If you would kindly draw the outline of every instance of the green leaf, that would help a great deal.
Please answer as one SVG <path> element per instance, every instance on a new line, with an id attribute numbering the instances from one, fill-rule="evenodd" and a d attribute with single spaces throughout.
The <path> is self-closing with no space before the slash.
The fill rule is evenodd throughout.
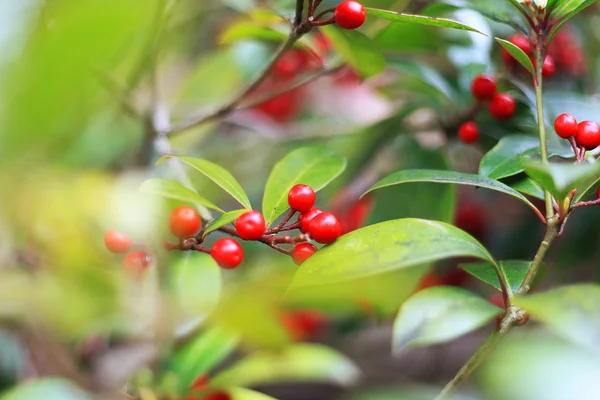
<path id="1" fill-rule="evenodd" d="M 595 400 L 600 390 L 600 358 L 597 353 L 565 341 L 542 330 L 532 330 L 528 324 L 527 329 L 522 329 L 509 335 L 499 343 L 477 373 L 477 381 L 481 387 L 481 393 L 490 394 L 489 399 L 504 400 L 526 399 L 531 400 L 564 400 L 568 399 L 587 400 Z"/>
<path id="2" fill-rule="evenodd" d="M 227 391 L 231 398 L 231 400 L 277 400 L 277 399 L 259 392 L 244 388 L 229 388 Z"/>
<path id="3" fill-rule="evenodd" d="M 181 255 L 177 261 L 169 265 L 170 288 L 177 304 L 189 326 L 185 326 L 185 328 L 192 328 L 199 324 L 216 305 L 219 299 L 221 288 L 221 276 L 220 269 L 210 255 L 196 252 L 187 252 Z"/>
<path id="4" fill-rule="evenodd" d="M 342 354 L 321 344 L 294 344 L 276 352 L 266 351 L 261 351 L 247 356 L 211 379 L 211 384 L 217 386 L 241 386 L 250 387 L 280 382 L 304 381 L 315 382 L 330 382 L 345 386 L 355 382 L 359 375 L 359 371 L 355 364 Z"/>
<path id="5" fill-rule="evenodd" d="M 516 293 L 524 279 L 531 264 L 531 261 L 511 260 L 498 262 L 499 268 L 504 271 L 503 277 L 506 277 L 508 286 L 512 287 L 512 292 Z M 463 264 L 459 267 L 476 278 L 500 291 L 502 290 L 498 279 L 497 273 L 491 263 L 483 262 Z M 538 283 L 544 275 L 546 268 L 545 264 L 542 264 L 540 272 L 536 277 L 534 285 Z"/>
<path id="6" fill-rule="evenodd" d="M 518 135 L 509 135 L 502 138 L 495 147 L 490 150 L 482 159 L 480 165 L 479 174 L 494 179 L 499 179 L 515 175 L 524 171 L 523 164 L 528 161 L 541 158 L 539 148 L 539 139 L 530 136 Z M 573 157 L 572 149 L 566 149 L 556 148 L 549 146 L 549 156 Z"/>
<path id="7" fill-rule="evenodd" d="M 230 44 L 237 41 L 251 39 L 267 41 L 280 43 L 287 39 L 287 34 L 284 33 L 271 28 L 260 26 L 253 22 L 244 21 L 229 26 L 220 35 L 219 40 L 221 44 Z"/>
<path id="8" fill-rule="evenodd" d="M 268 226 L 289 208 L 287 201 L 289 191 L 295 184 L 305 184 L 312 187 L 316 191 L 321 189 L 342 173 L 346 166 L 346 159 L 326 147 L 305 147 L 293 151 L 289 153 L 275 165 L 268 179 L 265 190 L 262 209 Z"/>
<path id="9" fill-rule="evenodd" d="M 161 158 L 156 162 L 158 164 L 169 158 L 173 158 L 185 163 L 199 171 L 228 193 L 243 206 L 247 209 L 251 209 L 251 205 L 246 193 L 234 177 L 224 168 L 214 163 L 201 159 L 168 155 Z"/>
<path id="10" fill-rule="evenodd" d="M 188 203 L 199 204 L 213 210 L 223 213 L 225 212 L 211 201 L 201 196 L 194 191 L 174 181 L 159 179 L 149 179 L 142 183 L 140 188 L 140 192 L 145 193 L 159 195 L 168 198 Z"/>
<path id="11" fill-rule="evenodd" d="M 238 338 L 227 331 L 217 328 L 211 328 L 202 332 L 195 338 L 177 350 L 171 359 L 169 369 L 177 375 L 180 379 L 179 383 L 181 389 L 185 389 L 189 387 L 198 376 L 209 371 L 218 364 L 233 351 L 238 342 Z"/>
<path id="12" fill-rule="evenodd" d="M 339 53 L 343 60 L 349 64 L 355 70 L 365 77 L 370 77 L 378 74 L 383 71 L 386 65 L 386 60 L 384 56 L 373 41 L 358 31 L 354 30 L 344 30 L 332 25 L 328 25 L 320 28 L 320 29 L 330 41 L 334 49 Z"/>
<path id="13" fill-rule="evenodd" d="M 207 236 L 210 233 L 228 224 L 233 222 L 240 216 L 249 210 L 244 209 L 242 210 L 236 210 L 228 212 L 213 220 L 208 223 L 203 233 L 203 237 Z"/>
<path id="14" fill-rule="evenodd" d="M 530 201 L 517 191 L 498 181 L 485 177 L 473 174 L 463 173 L 451 171 L 425 170 L 403 170 L 391 174 L 379 181 L 363 194 L 364 195 L 376 190 L 394 185 L 415 182 L 428 182 L 457 184 L 481 187 L 508 194 L 522 201 L 538 213 L 537 209 Z"/>
<path id="15" fill-rule="evenodd" d="M 552 13 L 553 17 L 558 18 L 562 18 L 564 17 L 566 21 L 571 18 L 584 9 L 592 5 L 599 0 L 563 0 L 561 1 L 557 1 Z"/>
<path id="16" fill-rule="evenodd" d="M 509 52 L 523 67 L 533 75 L 535 74 L 533 65 L 528 55 L 524 52 L 517 46 L 506 40 L 498 38 L 495 38 L 505 50 Z"/>
<path id="17" fill-rule="evenodd" d="M 538 199 L 544 200 L 544 191 L 542 187 L 535 181 L 531 178 L 523 174 L 522 174 L 516 176 L 510 177 L 503 182 L 510 187 L 524 194 L 526 194 Z"/>
<path id="18" fill-rule="evenodd" d="M 576 188 L 580 188 L 584 189 L 588 187 L 597 180 L 600 173 L 600 163 L 590 164 L 565 164 L 551 163 L 531 162 L 525 164 L 525 172 L 551 193 L 559 202 L 566 198 L 570 191 Z"/>
<path id="19" fill-rule="evenodd" d="M 393 338 L 393 348 L 396 353 L 409 347 L 418 347 L 447 342 L 481 327 L 501 312 L 500 308 L 473 293 L 461 288 L 446 286 L 440 286 L 420 291 L 406 301 L 401 307 L 394 323 Z"/>
<path id="20" fill-rule="evenodd" d="M 592 284 L 576 284 L 553 289 L 545 292 L 532 294 L 528 296 L 515 298 L 514 302 L 532 316 L 555 331 L 559 335 L 575 343 L 600 351 L 600 302 L 600 286 Z"/>
<path id="21" fill-rule="evenodd" d="M 441 27 L 463 30 L 474 32 L 487 36 L 482 32 L 474 28 L 456 21 L 448 19 L 419 15 L 406 14 L 385 10 L 370 8 L 366 8 L 368 15 L 381 18 L 392 21 L 397 22 L 411 23 L 430 26 Z"/>
<path id="22" fill-rule="evenodd" d="M 54 378 L 45 378 L 23 383 L 9 391 L 5 392 L 0 396 L 0 400 L 32 400 L 36 399 L 53 400 L 92 400 L 93 397 L 74 385 L 70 381 Z"/>
<path id="23" fill-rule="evenodd" d="M 341 237 L 333 243 L 322 248 L 307 260 L 297 272 L 292 283 L 292 288 L 319 285 L 357 279 L 399 269 L 414 267 L 431 262 L 454 257 L 467 256 L 494 262 L 492 257 L 483 246 L 465 232 L 449 224 L 419 219 L 405 218 L 372 225 L 356 230 Z"/>

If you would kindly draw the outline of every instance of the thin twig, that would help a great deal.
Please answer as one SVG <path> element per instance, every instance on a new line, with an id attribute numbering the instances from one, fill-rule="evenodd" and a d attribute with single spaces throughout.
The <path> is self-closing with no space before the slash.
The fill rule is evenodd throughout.
<path id="1" fill-rule="evenodd" d="M 294 45 L 301 35 L 296 28 L 292 30 L 286 41 L 282 43 L 270 60 L 260 73 L 232 100 L 227 104 L 212 112 L 199 118 L 194 119 L 173 127 L 168 131 L 163 134 L 171 136 L 210 121 L 221 118 L 235 110 L 248 94 L 255 90 L 269 75 L 269 73 L 279 58 L 289 49 Z"/>

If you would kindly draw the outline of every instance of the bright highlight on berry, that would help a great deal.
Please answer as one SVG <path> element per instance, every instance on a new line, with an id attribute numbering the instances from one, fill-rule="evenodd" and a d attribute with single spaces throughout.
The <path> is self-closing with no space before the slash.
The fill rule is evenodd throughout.
<path id="1" fill-rule="evenodd" d="M 575 136 L 577 133 L 578 124 L 576 119 L 572 114 L 563 113 L 556 118 L 554 124 L 555 130 L 558 136 L 562 138 L 567 139 L 572 136 Z"/>

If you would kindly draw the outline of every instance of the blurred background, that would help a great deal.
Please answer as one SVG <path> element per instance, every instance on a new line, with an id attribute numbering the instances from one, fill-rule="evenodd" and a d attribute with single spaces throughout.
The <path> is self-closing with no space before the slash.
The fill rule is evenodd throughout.
<path id="1" fill-rule="evenodd" d="M 262 85 L 237 104 L 237 109 L 204 119 L 228 103 L 259 74 L 287 33 L 295 2 L 291 0 L 48 0 L 3 0 L 0 7 L 0 399 L 207 399 L 213 389 L 225 390 L 232 399 L 262 400 L 261 393 L 282 400 L 336 400 L 432 399 L 494 327 L 494 323 L 453 342 L 391 355 L 392 323 L 401 303 L 418 289 L 439 285 L 462 286 L 498 303 L 498 294 L 457 267 L 462 260 L 453 260 L 291 296 L 284 295 L 297 268 L 288 257 L 257 243 L 244 242 L 244 265 L 233 271 L 220 270 L 207 254 L 169 253 L 159 250 L 168 233 L 168 213 L 178 202 L 139 192 L 142 181 L 156 176 L 189 186 L 227 211 L 237 209 L 234 201 L 202 175 L 176 162 L 154 165 L 164 153 L 204 158 L 225 167 L 238 179 L 257 208 L 273 165 L 291 150 L 310 145 L 326 146 L 349 160 L 345 172 L 318 195 L 317 205 L 335 212 L 347 231 L 390 219 L 413 217 L 452 222 L 482 242 L 496 258 L 532 260 L 544 230 L 533 214 L 513 198 L 485 190 L 419 183 L 384 189 L 359 201 L 360 194 L 388 173 L 405 168 L 446 169 L 477 173 L 482 156 L 508 134 L 536 136 L 535 106 L 529 75 L 503 60 L 494 36 L 507 38 L 515 33 L 516 12 L 499 0 L 445 1 L 364 0 L 365 6 L 456 19 L 489 35 L 367 18 L 361 36 L 340 34 L 337 29 L 314 29 L 281 58 Z M 599 358 L 531 323 L 505 340 L 456 399 L 596 399 Z M 556 73 L 544 82 L 548 122 L 563 111 L 596 122 L 599 108 L 600 10 L 594 5 L 565 25 L 549 50 L 556 63 Z M 568 282 L 598 282 L 600 249 L 597 233 L 600 214 L 592 208 L 573 215 L 547 259 L 547 270 L 538 290 Z M 457 128 L 472 107 L 471 79 L 482 71 L 497 76 L 501 88 L 517 98 L 517 114 L 501 123 L 484 113 L 476 115 L 482 138 L 470 146 L 457 140 Z M 132 280 L 121 268 L 122 257 L 106 252 L 102 235 L 110 227 L 128 233 L 136 245 L 152 253 L 152 263 L 142 280 Z M 209 381 L 194 395 L 189 388 L 204 373 Z M 566 145 L 550 134 L 551 145 L 564 153 Z M 525 176 L 517 175 L 509 183 L 529 185 Z M 322 9 L 334 7 L 338 1 L 324 0 Z"/>

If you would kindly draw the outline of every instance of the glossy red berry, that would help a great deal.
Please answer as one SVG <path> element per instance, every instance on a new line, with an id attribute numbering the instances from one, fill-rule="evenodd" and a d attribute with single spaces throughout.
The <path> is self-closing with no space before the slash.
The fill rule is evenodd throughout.
<path id="1" fill-rule="evenodd" d="M 469 144 L 473 143 L 477 141 L 479 137 L 479 130 L 478 126 L 475 122 L 471 121 L 467 121 L 460 125 L 458 132 L 458 136 L 460 140 L 464 143 Z"/>
<path id="2" fill-rule="evenodd" d="M 323 211 L 317 208 L 311 208 L 308 212 L 304 213 L 299 216 L 298 220 L 300 223 L 300 229 L 302 233 L 308 233 L 309 225 L 313 218 L 317 215 L 323 212 Z"/>
<path id="3" fill-rule="evenodd" d="M 211 251 L 211 255 L 218 265 L 226 269 L 233 269 L 240 265 L 243 260 L 244 254 L 243 249 L 239 243 L 235 240 L 230 238 L 221 238 L 214 243 Z"/>
<path id="4" fill-rule="evenodd" d="M 131 240 L 129 236 L 113 229 L 110 229 L 105 233 L 104 240 L 105 245 L 108 250 L 114 253 L 125 253 L 130 250 L 131 246 Z"/>
<path id="5" fill-rule="evenodd" d="M 123 267 L 128 273 L 137 278 L 140 277 L 149 265 L 151 260 L 150 256 L 146 253 L 142 251 L 135 251 L 130 253 L 124 258 L 122 263 Z"/>
<path id="6" fill-rule="evenodd" d="M 471 91 L 474 97 L 479 100 L 488 100 L 492 98 L 496 93 L 497 87 L 496 82 L 494 78 L 488 75 L 480 74 L 473 79 L 471 87 Z"/>
<path id="7" fill-rule="evenodd" d="M 555 72 L 556 71 L 556 67 L 554 61 L 552 57 L 548 55 L 544 60 L 542 67 L 542 76 L 544 77 L 548 77 L 552 76 Z"/>
<path id="8" fill-rule="evenodd" d="M 263 216 L 260 212 L 256 211 L 248 211 L 240 216 L 235 222 L 235 227 L 240 237 L 245 240 L 256 240 L 260 239 L 266 230 L 266 224 L 265 220 Z"/>
<path id="9" fill-rule="evenodd" d="M 491 100 L 488 109 L 489 113 L 496 119 L 507 119 L 513 116 L 515 112 L 516 108 L 516 103 L 514 99 L 510 94 L 506 93 L 497 93 Z"/>
<path id="10" fill-rule="evenodd" d="M 340 27 L 346 29 L 355 29 L 361 27 L 366 18 L 366 12 L 364 6 L 359 2 L 351 0 L 346 0 L 341 3 L 335 8 L 334 15 L 335 23 Z"/>
<path id="11" fill-rule="evenodd" d="M 316 200 L 316 195 L 314 191 L 310 186 L 302 184 L 297 184 L 289 191 L 288 198 L 288 203 L 291 208 L 302 213 L 308 212 L 312 207 Z"/>
<path id="12" fill-rule="evenodd" d="M 515 34 L 511 36 L 507 40 L 522 50 L 525 54 L 530 55 L 532 54 L 533 50 L 532 46 L 530 42 L 524 35 L 519 34 Z M 509 52 L 502 48 L 501 53 L 503 60 L 507 63 L 512 63 L 517 60 L 515 60 Z"/>
<path id="13" fill-rule="evenodd" d="M 302 69 L 307 60 L 307 53 L 302 50 L 295 49 L 291 49 L 285 53 L 278 59 L 273 68 L 273 72 L 279 77 L 283 79 L 290 79 L 297 75 Z"/>
<path id="14" fill-rule="evenodd" d="M 600 145 L 600 128 L 595 122 L 591 121 L 583 121 L 578 124 L 577 132 L 575 138 L 577 145 L 582 146 L 588 150 L 592 150 Z"/>
<path id="15" fill-rule="evenodd" d="M 342 233 L 342 226 L 333 213 L 323 212 L 313 217 L 309 224 L 308 232 L 312 239 L 322 244 L 327 244 L 337 239 Z"/>
<path id="16" fill-rule="evenodd" d="M 177 237 L 182 238 L 188 238 L 194 236 L 200 230 L 201 224 L 201 220 L 196 210 L 188 206 L 179 206 L 172 211 L 170 216 L 169 225 L 171 233 Z"/>
<path id="17" fill-rule="evenodd" d="M 295 264 L 299 266 L 317 251 L 317 247 L 312 244 L 308 243 L 297 243 L 292 250 L 292 258 Z"/>
<path id="18" fill-rule="evenodd" d="M 596 198 L 600 199 L 600 187 L 599 187 L 596 192 Z"/>
<path id="19" fill-rule="evenodd" d="M 555 130 L 558 136 L 565 139 L 576 135 L 578 126 L 576 118 L 572 114 L 563 113 L 556 118 L 554 124 Z"/>

